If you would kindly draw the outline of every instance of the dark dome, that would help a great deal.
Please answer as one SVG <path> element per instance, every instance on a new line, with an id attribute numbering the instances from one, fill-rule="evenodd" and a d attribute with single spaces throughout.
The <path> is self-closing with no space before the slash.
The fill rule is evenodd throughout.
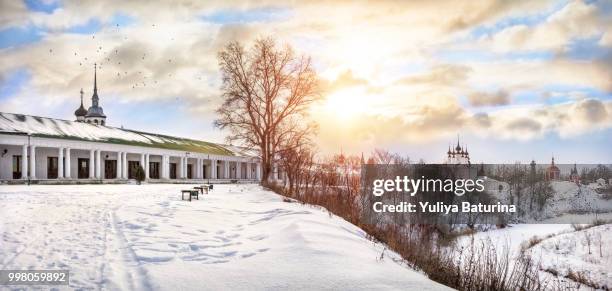
<path id="1" fill-rule="evenodd" d="M 106 118 L 106 116 L 104 115 L 102 107 L 96 106 L 92 106 L 87 110 L 86 117 L 101 117 Z"/>
<path id="2" fill-rule="evenodd" d="M 80 117 L 86 116 L 85 115 L 89 112 L 83 107 L 82 103 L 79 108 L 74 112 L 75 116 Z"/>

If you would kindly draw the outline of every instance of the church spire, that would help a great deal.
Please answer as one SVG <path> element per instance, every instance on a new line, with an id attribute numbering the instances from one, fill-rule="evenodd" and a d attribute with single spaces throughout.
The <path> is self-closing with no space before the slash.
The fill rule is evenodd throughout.
<path id="1" fill-rule="evenodd" d="M 455 150 L 457 153 L 461 153 L 462 151 L 462 149 L 460 145 L 459 134 L 457 136 L 457 144 Z"/>
<path id="2" fill-rule="evenodd" d="M 92 97 L 92 106 L 94 107 L 98 107 L 99 99 L 97 92 L 97 64 L 94 64 L 94 91 Z"/>
<path id="3" fill-rule="evenodd" d="M 83 103 L 83 90 L 81 87 L 80 94 L 80 102 L 81 100 L 80 106 L 74 113 L 77 119 L 77 121 L 83 121 L 86 114 L 87 114 L 87 110 L 84 108 Z"/>
<path id="4" fill-rule="evenodd" d="M 106 115 L 104 115 L 103 109 L 99 105 L 99 99 L 97 89 L 97 64 L 94 64 L 94 86 L 92 98 L 92 103 L 87 112 L 85 119 L 86 122 L 91 123 L 102 125 L 105 125 L 106 121 Z"/>

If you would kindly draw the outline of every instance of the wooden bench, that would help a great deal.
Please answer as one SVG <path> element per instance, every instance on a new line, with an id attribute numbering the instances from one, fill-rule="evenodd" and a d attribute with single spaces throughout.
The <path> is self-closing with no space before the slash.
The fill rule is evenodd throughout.
<path id="1" fill-rule="evenodd" d="M 194 189 L 199 190 L 202 195 L 204 194 L 208 194 L 208 187 L 206 186 L 197 186 L 195 187 L 194 188 Z"/>
<path id="2" fill-rule="evenodd" d="M 189 189 L 191 190 L 182 190 L 181 193 L 181 199 L 184 200 L 185 195 L 183 194 L 187 193 L 188 195 L 189 200 L 190 202 L 195 195 L 195 197 L 198 201 L 199 199 L 199 191 L 194 189 Z"/>

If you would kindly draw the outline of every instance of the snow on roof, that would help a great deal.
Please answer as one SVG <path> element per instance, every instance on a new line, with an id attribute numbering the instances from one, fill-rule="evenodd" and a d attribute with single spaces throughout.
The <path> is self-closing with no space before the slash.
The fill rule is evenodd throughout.
<path id="1" fill-rule="evenodd" d="M 33 136 L 59 138 L 89 141 L 150 147 L 166 149 L 190 151 L 208 154 L 213 154 L 235 156 L 256 156 L 256 152 L 243 148 L 190 139 L 175 137 L 101 125 L 50 118 L 18 114 L 0 112 L 0 133 L 15 134 L 30 134 Z"/>

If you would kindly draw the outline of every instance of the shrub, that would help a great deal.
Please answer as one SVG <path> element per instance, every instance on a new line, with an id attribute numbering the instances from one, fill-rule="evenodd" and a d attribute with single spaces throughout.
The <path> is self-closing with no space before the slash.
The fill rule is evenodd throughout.
<path id="1" fill-rule="evenodd" d="M 135 178 L 136 180 L 139 185 L 141 184 L 141 182 L 145 180 L 145 172 L 142 166 L 139 164 L 137 168 L 136 167 Z"/>

